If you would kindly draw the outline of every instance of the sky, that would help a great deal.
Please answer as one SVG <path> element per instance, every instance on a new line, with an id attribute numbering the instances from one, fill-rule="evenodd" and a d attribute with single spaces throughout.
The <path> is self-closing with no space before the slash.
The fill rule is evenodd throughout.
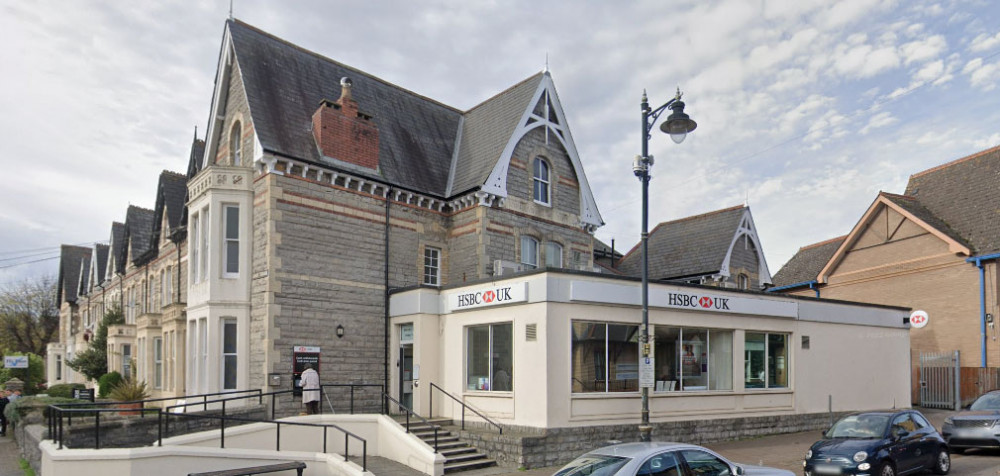
<path id="1" fill-rule="evenodd" d="M 632 172 L 632 160 L 640 151 L 640 98 L 645 89 L 653 107 L 667 102 L 679 86 L 697 129 L 679 146 L 655 129 L 649 152 L 655 156 L 650 193 L 650 224 L 749 203 L 772 275 L 802 246 L 847 234 L 881 190 L 902 194 L 909 175 L 1000 144 L 1000 10 L 989 1 L 771 0 L 693 1 L 462 1 L 380 2 L 235 0 L 232 15 L 271 34 L 456 108 L 468 109 L 549 66 L 587 176 L 606 224 L 594 236 L 625 251 L 639 242 L 642 188 Z M 230 9 L 229 0 L 136 2 L 0 0 L 0 226 L 0 286 L 57 270 L 58 245 L 107 242 L 112 221 L 123 221 L 128 204 L 153 208 L 158 175 L 163 169 L 185 172 L 193 135 L 204 136 L 224 24 Z"/>

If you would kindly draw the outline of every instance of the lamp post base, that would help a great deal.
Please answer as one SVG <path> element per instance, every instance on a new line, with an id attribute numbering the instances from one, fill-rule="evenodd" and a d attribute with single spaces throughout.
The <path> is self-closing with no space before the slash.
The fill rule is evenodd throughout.
<path id="1" fill-rule="evenodd" d="M 650 442 L 651 438 L 652 426 L 647 424 L 640 424 L 638 428 L 639 429 L 640 439 L 641 442 Z"/>

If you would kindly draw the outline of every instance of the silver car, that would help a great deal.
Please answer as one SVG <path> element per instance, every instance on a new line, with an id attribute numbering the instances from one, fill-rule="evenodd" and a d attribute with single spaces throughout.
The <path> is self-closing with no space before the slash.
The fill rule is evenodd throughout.
<path id="1" fill-rule="evenodd" d="M 969 408 L 945 419 L 941 432 L 952 452 L 960 453 L 969 448 L 1000 448 L 1000 390 L 994 390 L 979 397 Z"/>
<path id="2" fill-rule="evenodd" d="M 626 443 L 609 446 L 594 450 L 577 458 L 556 472 L 553 476 L 743 476 L 794 476 L 792 472 L 774 468 L 737 464 L 729 461 L 711 450 L 695 445 L 675 443 L 652 442 L 648 443 Z"/>

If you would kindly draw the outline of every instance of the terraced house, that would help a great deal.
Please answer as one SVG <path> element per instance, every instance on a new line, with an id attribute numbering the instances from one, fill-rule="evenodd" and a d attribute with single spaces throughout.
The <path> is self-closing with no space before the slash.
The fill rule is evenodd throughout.
<path id="1" fill-rule="evenodd" d="M 162 173 L 152 210 L 129 206 L 123 223 L 113 223 L 109 244 L 91 248 L 65 247 L 60 267 L 61 341 L 49 347 L 49 382 L 81 380 L 62 364 L 86 346 L 100 318 L 111 305 L 122 306 L 126 322 L 109 328 L 109 368 L 147 380 L 157 397 L 203 393 L 240 388 L 287 389 L 294 385 L 293 348 L 317 353 L 323 382 L 385 382 L 395 362 L 389 362 L 388 291 L 394 288 L 456 284 L 538 267 L 594 270 L 592 233 L 603 224 L 550 73 L 537 73 L 467 111 L 446 105 L 289 43 L 239 21 L 226 22 L 204 142 L 194 140 L 186 174 Z"/>

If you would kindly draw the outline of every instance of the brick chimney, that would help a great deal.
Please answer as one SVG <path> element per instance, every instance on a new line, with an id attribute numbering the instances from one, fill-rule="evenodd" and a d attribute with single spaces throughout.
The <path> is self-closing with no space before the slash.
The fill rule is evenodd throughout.
<path id="1" fill-rule="evenodd" d="M 340 82 L 342 89 L 340 98 L 335 102 L 324 99 L 312 117 L 313 133 L 322 155 L 372 169 L 377 171 L 379 150 L 378 131 L 376 126 L 371 120 L 371 116 L 358 111 L 358 104 L 353 99 L 351 93 L 352 81 L 345 76 Z"/>

